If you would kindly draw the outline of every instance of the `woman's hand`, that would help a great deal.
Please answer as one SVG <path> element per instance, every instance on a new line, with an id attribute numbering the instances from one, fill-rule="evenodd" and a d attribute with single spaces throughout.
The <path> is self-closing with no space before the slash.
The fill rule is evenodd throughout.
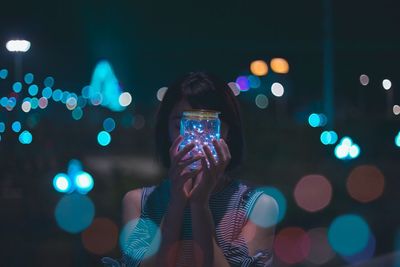
<path id="1" fill-rule="evenodd" d="M 203 156 L 199 155 L 189 159 L 187 153 L 193 149 L 195 145 L 192 143 L 185 146 L 182 150 L 178 151 L 179 146 L 183 139 L 183 138 L 180 134 L 174 141 L 170 148 L 169 153 L 171 161 L 170 167 L 168 173 L 169 179 L 171 179 L 171 186 L 170 191 L 172 200 L 175 200 L 182 204 L 186 203 L 189 198 L 192 187 L 192 179 L 199 173 L 200 169 L 192 171 L 189 171 L 186 167 L 192 163 L 200 159 Z"/>
<path id="2" fill-rule="evenodd" d="M 231 155 L 228 147 L 225 141 L 222 138 L 218 141 L 214 139 L 213 144 L 217 154 L 218 158 L 218 163 L 215 159 L 209 147 L 205 145 L 203 149 L 205 153 L 205 156 L 201 157 L 201 164 L 200 173 L 196 177 L 195 183 L 192 190 L 190 192 L 190 199 L 191 205 L 208 205 L 209 198 L 211 193 L 219 182 L 223 178 L 225 170 L 229 163 L 231 159 Z M 207 160 L 210 163 L 208 168 Z"/>

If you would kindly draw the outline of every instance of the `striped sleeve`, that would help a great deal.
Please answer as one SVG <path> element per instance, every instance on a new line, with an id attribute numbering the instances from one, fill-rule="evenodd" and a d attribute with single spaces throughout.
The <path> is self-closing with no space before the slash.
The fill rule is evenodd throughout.
<path id="1" fill-rule="evenodd" d="M 231 243 L 229 250 L 225 252 L 227 260 L 231 267 L 263 267 L 272 266 L 273 259 L 271 250 L 261 250 L 257 251 L 254 255 L 250 256 L 247 245 L 244 238 L 241 233 L 241 229 L 239 229 L 239 233 L 236 234 L 237 238 L 234 239 Z M 247 221 L 252 210 L 257 200 L 263 193 L 262 191 L 257 191 L 250 189 L 243 194 L 241 201 L 240 208 L 244 209 L 245 216 L 244 225 Z"/>

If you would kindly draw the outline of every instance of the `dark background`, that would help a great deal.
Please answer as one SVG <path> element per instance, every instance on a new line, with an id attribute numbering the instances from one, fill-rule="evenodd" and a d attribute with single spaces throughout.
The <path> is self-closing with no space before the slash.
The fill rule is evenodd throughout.
<path id="1" fill-rule="evenodd" d="M 258 59 L 286 58 L 290 66 L 289 74 L 266 76 L 287 85 L 284 99 L 276 99 L 264 88 L 242 93 L 238 97 L 243 109 L 244 123 L 247 145 L 246 161 L 238 176 L 242 179 L 279 188 L 288 200 L 288 212 L 276 231 L 289 226 L 299 226 L 306 230 L 316 227 L 326 227 L 340 214 L 356 212 L 364 216 L 377 239 L 375 256 L 381 256 L 395 251 L 395 235 L 399 228 L 399 167 L 400 151 L 392 141 L 399 130 L 399 117 L 387 112 L 386 93 L 380 82 L 386 78 L 392 80 L 395 103 L 400 103 L 398 65 L 400 61 L 399 6 L 396 1 L 332 1 L 334 93 L 334 128 L 339 135 L 353 136 L 362 149 L 360 158 L 345 162 L 335 159 L 332 147 L 323 146 L 319 140 L 321 129 L 310 128 L 306 118 L 311 112 L 324 112 L 323 91 L 324 1 L 155 1 L 146 1 L 38 1 L 0 3 L 0 68 L 10 69 L 10 77 L 0 83 L 0 97 L 8 95 L 13 81 L 14 55 L 5 49 L 5 42 L 13 38 L 26 38 L 33 46 L 23 57 L 23 73 L 32 72 L 40 80 L 51 74 L 56 79 L 56 86 L 77 93 L 90 82 L 93 70 L 98 60 L 105 59 L 111 63 L 123 89 L 132 93 L 134 103 L 121 113 L 114 113 L 102 107 L 89 107 L 81 121 L 73 121 L 68 110 L 55 103 L 49 103 L 48 109 L 32 111 L 28 114 L 14 110 L 10 113 L 0 106 L 0 119 L 7 122 L 17 118 L 23 123 L 38 117 L 38 123 L 32 128 L 33 143 L 25 146 L 19 143 L 17 134 L 7 131 L 1 135 L 0 150 L 1 266 L 12 266 L 97 266 L 101 256 L 86 251 L 82 244 L 80 234 L 69 234 L 58 228 L 54 218 L 54 209 L 61 195 L 53 190 L 52 181 L 55 174 L 66 170 L 69 159 L 78 158 L 95 179 L 95 187 L 89 194 L 96 207 L 96 217 L 110 217 L 120 228 L 121 202 L 124 193 L 134 188 L 157 183 L 165 174 L 154 158 L 154 117 L 158 102 L 156 92 L 161 87 L 166 86 L 180 74 L 194 70 L 208 70 L 216 73 L 227 81 L 234 81 L 238 75 L 249 74 L 249 62 Z M 333 184 L 333 199 L 328 207 L 318 213 L 309 213 L 300 209 L 293 200 L 293 189 L 299 179 L 306 174 L 323 174 Z M 352 169 L 363 164 L 376 165 L 386 177 L 383 197 L 368 204 L 361 204 L 351 198 L 346 190 L 346 179 Z M 111 115 L 118 123 L 110 146 L 102 147 L 97 144 L 96 137 L 104 119 Z M 118 122 L 127 115 L 144 116 L 144 128 L 134 124 L 122 127 Z M 260 109 L 253 103 L 258 91 L 268 95 L 271 104 L 265 109 Z M 342 266 L 346 261 L 337 256 L 324 266 Z M 370 82 L 366 88 L 360 85 L 359 76 L 364 73 L 369 74 Z M 117 247 L 107 254 L 117 258 L 120 251 Z M 149 167 L 140 168 L 144 161 Z"/>

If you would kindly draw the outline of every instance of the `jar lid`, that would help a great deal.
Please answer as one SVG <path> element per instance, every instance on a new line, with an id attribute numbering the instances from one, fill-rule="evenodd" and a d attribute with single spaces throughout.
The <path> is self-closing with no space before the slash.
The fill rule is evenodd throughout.
<path id="1" fill-rule="evenodd" d="M 193 109 L 191 110 L 187 110 L 183 112 L 183 116 L 199 119 L 211 119 L 218 118 L 218 116 L 221 112 L 220 111 L 201 109 Z"/>

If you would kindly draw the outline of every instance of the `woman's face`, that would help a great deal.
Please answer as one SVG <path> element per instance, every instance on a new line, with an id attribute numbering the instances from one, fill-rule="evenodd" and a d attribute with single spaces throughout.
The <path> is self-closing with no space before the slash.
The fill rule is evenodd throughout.
<path id="1" fill-rule="evenodd" d="M 177 138 L 180 133 L 180 122 L 182 115 L 185 110 L 189 110 L 192 109 L 191 105 L 188 103 L 186 99 L 182 99 L 181 101 L 176 104 L 171 113 L 169 117 L 169 135 L 171 143 Z M 229 127 L 225 122 L 221 121 L 221 137 L 225 140 L 226 140 L 229 128 Z"/>

